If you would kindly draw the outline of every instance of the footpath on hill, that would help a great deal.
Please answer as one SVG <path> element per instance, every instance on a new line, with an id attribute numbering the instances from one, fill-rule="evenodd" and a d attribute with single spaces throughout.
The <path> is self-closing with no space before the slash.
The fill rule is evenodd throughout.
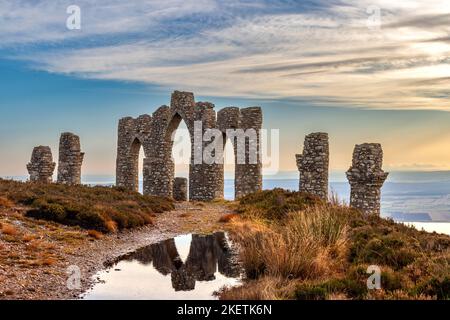
<path id="1" fill-rule="evenodd" d="M 220 217 L 233 212 L 225 203 L 205 203 L 187 202 L 175 204 L 175 209 L 157 215 L 154 224 L 110 234 L 103 234 L 96 232 L 90 232 L 77 227 L 65 226 L 54 222 L 32 219 L 23 215 L 28 208 L 20 207 L 0 208 L 0 299 L 76 299 L 82 293 L 91 287 L 95 281 L 92 275 L 104 268 L 105 264 L 119 256 L 136 249 L 162 240 L 189 233 L 208 233 L 222 230 L 226 226 L 219 222 Z M 81 275 L 81 287 L 77 289 L 69 289 L 67 285 L 68 279 L 73 272 L 74 266 L 79 268 Z"/>

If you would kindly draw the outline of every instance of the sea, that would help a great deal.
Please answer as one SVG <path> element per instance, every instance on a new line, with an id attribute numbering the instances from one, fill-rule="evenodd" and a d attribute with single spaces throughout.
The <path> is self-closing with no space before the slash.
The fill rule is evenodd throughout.
<path id="1" fill-rule="evenodd" d="M 427 172 L 413 171 L 409 172 L 400 171 L 391 172 L 382 189 L 381 208 L 381 216 L 391 218 L 398 222 L 405 223 L 426 231 L 450 234 L 450 171 L 439 171 Z M 272 176 L 266 176 L 263 180 L 263 189 L 283 188 L 290 190 L 298 190 L 299 179 L 296 172 L 282 172 Z M 343 172 L 331 172 L 330 177 L 330 193 L 335 194 L 343 203 L 348 204 L 350 196 L 350 187 Z M 111 175 L 83 175 L 82 184 L 110 186 L 115 184 L 115 177 Z M 227 200 L 234 200 L 234 180 L 226 173 L 224 195 Z M 25 181 L 27 176 L 14 176 L 6 178 Z M 142 178 L 139 185 L 142 192 Z M 181 172 L 180 176 L 187 176 Z"/>

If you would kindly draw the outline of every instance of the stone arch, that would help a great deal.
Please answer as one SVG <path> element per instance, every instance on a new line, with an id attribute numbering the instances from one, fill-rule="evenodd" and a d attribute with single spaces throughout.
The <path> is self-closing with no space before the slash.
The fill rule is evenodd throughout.
<path id="1" fill-rule="evenodd" d="M 240 128 L 240 109 L 237 107 L 229 107 L 222 109 L 218 112 L 217 121 L 217 125 L 219 129 L 222 133 L 224 155 L 225 153 L 226 144 L 231 143 L 232 149 L 234 153 L 234 175 L 235 173 L 234 180 L 235 192 L 236 190 L 236 183 L 237 179 L 236 175 L 237 161 L 237 153 L 236 140 L 229 136 L 228 130 L 235 130 Z M 223 191 L 224 179 L 224 169 L 223 167 L 221 173 L 220 171 L 222 189 Z M 236 198 L 236 192 L 235 195 Z"/>
<path id="2" fill-rule="evenodd" d="M 150 138 L 152 149 L 152 156 L 148 158 L 145 167 L 147 168 L 146 173 L 149 182 L 147 188 L 144 189 L 144 193 L 167 197 L 173 197 L 173 186 L 175 167 L 172 157 L 172 149 L 173 145 L 172 136 L 175 131 L 183 120 L 190 131 L 191 145 L 192 149 L 193 145 L 194 118 L 195 106 L 194 96 L 192 93 L 175 91 L 171 98 L 171 107 L 165 106 L 161 107 L 153 113 L 153 124 L 151 129 Z M 189 188 L 191 189 L 193 183 L 189 182 Z M 193 155 L 191 148 L 191 163 Z"/>
<path id="3" fill-rule="evenodd" d="M 191 125 L 185 116 L 180 115 L 178 111 L 173 112 L 166 128 L 164 137 L 165 143 L 165 156 L 163 157 L 167 159 L 166 164 L 171 167 L 168 173 L 170 173 L 168 189 L 168 193 L 173 197 L 173 192 L 175 176 L 175 160 L 172 155 L 174 142 L 173 138 L 176 131 L 179 127 L 182 122 L 184 122 L 188 128 L 189 134 L 190 145 L 191 151 L 189 165 L 189 178 L 191 174 L 191 168 L 193 161 L 193 129 Z M 191 189 L 191 185 L 189 182 L 189 190 Z"/>
<path id="4" fill-rule="evenodd" d="M 130 172 L 131 177 L 132 175 L 133 181 L 129 181 L 132 183 L 132 189 L 136 191 L 140 190 L 139 189 L 139 157 L 140 151 L 143 146 L 142 142 L 141 141 L 138 137 L 135 137 L 132 141 L 129 147 Z M 145 155 L 145 150 L 144 153 Z"/>
<path id="5" fill-rule="evenodd" d="M 137 192 L 139 188 L 139 174 L 138 170 L 139 166 L 139 154 L 141 147 L 143 148 L 145 157 L 143 166 L 144 186 L 147 182 L 145 178 L 145 165 L 146 159 L 151 154 L 151 150 L 149 140 L 150 127 L 153 119 L 148 115 L 143 115 L 135 119 L 130 117 L 124 118 L 119 121 L 118 136 L 118 148 L 116 166 L 116 184 L 118 185 Z"/>
<path id="6" fill-rule="evenodd" d="M 209 142 L 203 141 L 203 135 L 207 129 L 220 129 L 226 135 L 226 129 L 257 129 L 257 144 L 259 150 L 259 132 L 262 122 L 262 113 L 259 107 L 241 109 L 233 107 L 223 109 L 216 115 L 213 104 L 208 102 L 195 102 L 194 95 L 189 92 L 175 91 L 172 95 L 170 106 L 161 106 L 151 115 L 144 115 L 134 119 L 129 117 L 121 119 L 119 123 L 118 151 L 117 160 L 117 185 L 136 190 L 135 149 L 129 147 L 138 142 L 143 146 L 145 154 L 143 169 L 144 173 L 144 194 L 169 197 L 173 197 L 174 163 L 172 156 L 172 135 L 183 119 L 190 133 L 191 145 L 191 160 L 189 172 L 189 200 L 207 201 L 223 197 L 224 182 L 223 171 L 223 163 L 205 163 L 201 153 L 199 158 L 198 151 L 202 151 Z M 261 168 L 262 168 L 258 152 L 258 160 L 256 164 L 235 164 L 235 194 L 237 198 L 247 194 L 261 189 L 262 185 Z M 200 131 L 195 130 L 197 125 L 202 126 Z M 250 151 L 246 149 L 246 157 Z"/>
<path id="7" fill-rule="evenodd" d="M 176 131 L 179 127 L 179 126 L 183 121 L 185 123 L 188 129 L 191 143 L 193 142 L 193 129 L 185 118 L 185 117 L 181 116 L 178 112 L 175 112 L 171 117 L 168 124 L 166 129 L 165 130 L 165 135 L 164 140 L 165 138 L 167 148 L 166 152 L 169 152 L 168 156 L 171 154 L 173 146 L 173 136 Z"/>
<path id="8" fill-rule="evenodd" d="M 262 165 L 260 155 L 260 131 L 262 127 L 262 112 L 260 107 L 253 107 L 240 109 L 236 107 L 228 107 L 219 111 L 217 121 L 219 129 L 223 132 L 224 138 L 224 142 L 230 140 L 232 144 L 235 156 L 235 200 L 248 194 L 262 189 Z M 249 137 L 245 137 L 244 156 L 244 163 L 239 162 L 237 140 L 233 137 L 228 136 L 228 129 L 240 130 L 245 133 L 249 129 L 254 129 L 256 142 L 252 145 L 257 145 L 257 150 L 250 150 L 251 141 Z M 256 151 L 256 163 L 250 163 L 250 154 Z"/>

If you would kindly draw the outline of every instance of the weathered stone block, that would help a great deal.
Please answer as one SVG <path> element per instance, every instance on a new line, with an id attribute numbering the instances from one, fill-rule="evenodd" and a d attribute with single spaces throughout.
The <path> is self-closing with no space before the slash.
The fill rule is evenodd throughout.
<path id="1" fill-rule="evenodd" d="M 186 178 L 177 177 L 174 179 L 173 190 L 173 196 L 174 200 L 179 201 L 187 201 L 188 199 L 188 179 Z"/>
<path id="2" fill-rule="evenodd" d="M 325 200 L 328 198 L 328 178 L 329 156 L 330 152 L 329 149 L 328 134 L 320 132 L 318 133 L 312 133 L 306 136 L 302 154 L 297 154 L 296 157 L 297 167 L 300 173 L 299 191 L 304 192 L 313 194 Z"/>
<path id="3" fill-rule="evenodd" d="M 75 134 L 66 132 L 61 134 L 59 148 L 58 175 L 57 181 L 60 183 L 72 185 L 81 184 L 81 168 L 84 157 L 84 153 L 81 152 L 80 141 L 79 137 Z"/>
<path id="4" fill-rule="evenodd" d="M 34 148 L 32 154 L 30 163 L 27 164 L 27 168 L 30 175 L 30 181 L 34 182 L 51 183 L 52 181 L 52 176 L 56 165 L 53 161 L 52 153 L 50 147 L 46 146 L 39 146 Z"/>
<path id="5" fill-rule="evenodd" d="M 357 208 L 366 214 L 373 214 L 380 215 L 381 188 L 388 175 L 389 174 L 382 170 L 383 151 L 380 144 L 373 143 L 367 144 L 356 145 L 353 154 L 352 165 L 346 174 L 351 186 L 351 190 L 350 203 L 351 207 Z"/>
<path id="6" fill-rule="evenodd" d="M 313 194 L 325 200 L 328 198 L 328 182 L 329 160 L 329 148 L 328 133 L 313 133 L 308 135 L 307 135 L 305 139 L 303 153 L 296 155 L 297 166 L 300 173 L 299 189 L 301 192 L 305 192 Z"/>

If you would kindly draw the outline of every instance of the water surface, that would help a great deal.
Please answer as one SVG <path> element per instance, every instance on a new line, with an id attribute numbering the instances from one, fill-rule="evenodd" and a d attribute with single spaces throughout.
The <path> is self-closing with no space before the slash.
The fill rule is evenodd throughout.
<path id="1" fill-rule="evenodd" d="M 225 233 L 219 232 L 209 235 L 186 235 L 163 241 L 142 248 L 121 257 L 105 270 L 98 273 L 94 277 L 100 280 L 93 288 L 83 295 L 84 299 L 94 300 L 103 299 L 109 300 L 124 299 L 147 299 L 151 300 L 166 299 L 174 300 L 181 299 L 194 299 L 198 300 L 215 299 L 214 292 L 225 286 L 234 286 L 240 284 L 241 278 L 241 271 L 237 263 L 237 256 L 232 244 Z"/>

